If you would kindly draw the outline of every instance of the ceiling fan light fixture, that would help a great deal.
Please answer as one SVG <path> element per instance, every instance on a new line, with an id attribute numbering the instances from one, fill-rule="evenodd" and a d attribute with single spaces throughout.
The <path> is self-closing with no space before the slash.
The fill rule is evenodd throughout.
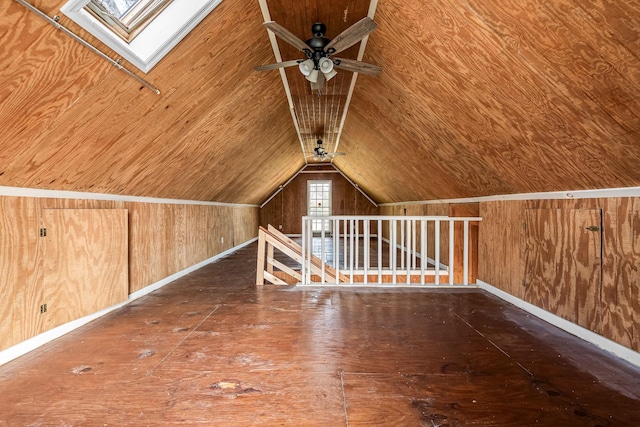
<path id="1" fill-rule="evenodd" d="M 302 74 L 306 76 L 309 76 L 313 70 L 315 65 L 312 59 L 308 59 L 299 63 L 299 69 Z"/>
<path id="2" fill-rule="evenodd" d="M 338 74 L 336 71 L 332 69 L 330 72 L 325 72 L 324 75 L 326 80 L 328 81 L 332 78 Z"/>
<path id="3" fill-rule="evenodd" d="M 327 81 L 334 77 L 337 73 L 334 69 L 334 64 L 332 60 L 326 57 L 319 59 L 318 66 L 320 70 L 324 75 Z"/>
<path id="4" fill-rule="evenodd" d="M 322 57 L 318 62 L 319 68 L 324 74 L 328 73 L 332 71 L 334 67 L 334 64 L 332 60 L 326 57 Z"/>
<path id="5" fill-rule="evenodd" d="M 317 83 L 318 81 L 318 77 L 319 71 L 316 69 L 312 69 L 309 74 L 308 74 L 304 77 L 309 81 L 313 83 Z"/>

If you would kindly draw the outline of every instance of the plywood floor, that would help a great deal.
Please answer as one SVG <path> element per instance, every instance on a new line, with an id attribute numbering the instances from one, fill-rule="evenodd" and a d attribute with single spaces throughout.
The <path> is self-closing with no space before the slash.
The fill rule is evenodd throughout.
<path id="1" fill-rule="evenodd" d="M 254 286 L 256 245 L 251 245 L 25 356 L 0 367 L 0 426 L 126 426 L 193 425 L 218 426 L 286 425 L 297 426 L 457 426 L 478 425 L 509 426 L 640 426 L 640 371 L 481 291 L 321 290 Z"/>

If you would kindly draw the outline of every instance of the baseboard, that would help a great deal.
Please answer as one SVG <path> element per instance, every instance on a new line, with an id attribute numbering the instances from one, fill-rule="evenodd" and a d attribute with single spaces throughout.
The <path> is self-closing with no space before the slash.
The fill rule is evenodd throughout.
<path id="1" fill-rule="evenodd" d="M 45 332 L 6 349 L 0 352 L 0 366 L 42 346 L 86 324 L 126 305 L 137 299 L 150 293 L 186 275 L 242 248 L 256 241 L 257 237 L 248 241 L 174 274 L 129 295 L 127 301 L 121 303 L 92 314 L 65 324 Z"/>
<path id="2" fill-rule="evenodd" d="M 640 353 L 637 352 L 589 330 L 527 302 L 480 280 L 477 280 L 478 287 L 516 306 L 549 323 L 565 331 L 594 345 L 599 348 L 620 358 L 636 366 L 640 367 Z"/>

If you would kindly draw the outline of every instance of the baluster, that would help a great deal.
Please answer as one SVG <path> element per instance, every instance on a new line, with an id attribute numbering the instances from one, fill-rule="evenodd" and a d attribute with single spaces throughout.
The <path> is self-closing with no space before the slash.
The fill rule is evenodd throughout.
<path id="1" fill-rule="evenodd" d="M 377 226 L 378 248 L 377 266 L 378 272 L 378 284 L 382 283 L 382 264 L 383 266 L 382 257 L 382 220 L 378 219 Z"/>
<path id="2" fill-rule="evenodd" d="M 411 228 L 412 224 L 410 219 L 405 219 L 406 231 L 406 238 L 405 245 L 407 249 L 406 252 L 406 284 L 410 284 L 411 268 L 411 247 L 412 245 L 411 240 L 412 232 Z"/>
<path id="3" fill-rule="evenodd" d="M 354 219 L 350 219 L 350 246 L 349 250 L 350 254 L 350 283 L 353 284 L 354 268 Z"/>
<path id="4" fill-rule="evenodd" d="M 426 220 L 420 220 L 420 225 L 421 229 L 420 236 L 420 249 L 421 259 L 420 263 L 421 275 L 421 285 L 425 285 L 425 266 L 427 258 L 426 239 Z"/>
<path id="5" fill-rule="evenodd" d="M 469 284 L 469 221 L 464 219 L 464 247 L 463 252 L 464 250 L 463 259 L 463 283 L 465 286 Z"/>
<path id="6" fill-rule="evenodd" d="M 434 225 L 435 223 L 434 230 L 435 234 L 434 235 L 434 254 L 435 260 L 434 258 L 435 270 L 435 285 L 440 285 L 440 280 L 439 276 L 440 272 L 440 220 L 435 220 Z"/>
<path id="7" fill-rule="evenodd" d="M 405 230 L 405 219 L 401 219 L 400 222 L 400 269 L 403 270 L 404 268 L 405 243 L 405 236 L 404 238 Z"/>
<path id="8" fill-rule="evenodd" d="M 348 258 L 347 254 L 348 254 L 347 248 L 348 242 L 348 220 L 344 218 L 343 225 L 343 231 L 344 236 L 343 241 L 343 262 L 344 266 L 343 269 L 347 271 L 347 262 Z"/>
<path id="9" fill-rule="evenodd" d="M 453 220 L 449 220 L 449 285 L 454 285 L 454 243 L 455 229 Z"/>
<path id="10" fill-rule="evenodd" d="M 397 220 L 393 218 L 392 223 L 392 234 L 391 232 L 392 239 L 392 243 L 393 249 L 391 254 L 392 283 L 396 285 L 397 253 L 396 245 L 397 233 Z"/>
<path id="11" fill-rule="evenodd" d="M 368 283 L 369 259 L 370 246 L 369 248 L 370 240 L 370 219 L 363 219 L 364 234 L 363 239 L 364 240 L 363 245 L 363 252 L 364 260 L 363 258 L 364 280 L 364 284 Z"/>

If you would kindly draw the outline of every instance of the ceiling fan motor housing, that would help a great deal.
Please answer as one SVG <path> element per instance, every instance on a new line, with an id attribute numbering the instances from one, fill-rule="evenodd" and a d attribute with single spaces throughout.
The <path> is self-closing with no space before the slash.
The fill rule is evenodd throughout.
<path id="1" fill-rule="evenodd" d="M 326 25 L 320 22 L 316 22 L 316 23 L 312 25 L 311 29 L 314 36 L 304 42 L 310 47 L 312 51 L 308 52 L 307 55 L 310 59 L 313 59 L 317 70 L 318 68 L 318 62 L 321 58 L 328 57 L 329 53 L 325 51 L 325 47 L 332 41 L 324 36 L 326 29 Z"/>
<path id="2" fill-rule="evenodd" d="M 315 38 L 316 37 L 323 37 L 326 31 L 326 25 L 321 22 L 317 22 L 312 25 L 311 31 Z"/>

